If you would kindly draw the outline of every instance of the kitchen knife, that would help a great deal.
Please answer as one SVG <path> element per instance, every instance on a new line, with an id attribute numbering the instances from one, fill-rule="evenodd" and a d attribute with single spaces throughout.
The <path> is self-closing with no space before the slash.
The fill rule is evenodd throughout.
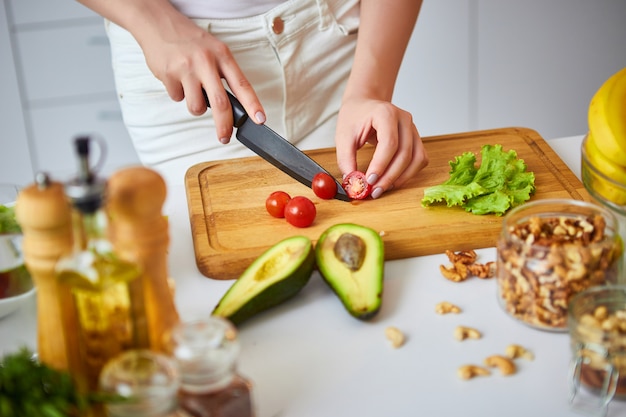
<path id="1" fill-rule="evenodd" d="M 267 126 L 255 124 L 248 116 L 243 106 L 234 95 L 227 91 L 232 108 L 234 121 L 233 126 L 237 128 L 236 137 L 240 142 L 267 161 L 306 186 L 311 187 L 313 177 L 320 172 L 325 172 L 334 178 L 330 173 L 290 142 L 283 138 Z M 340 182 L 335 179 L 337 187 L 336 199 L 344 201 L 352 201 L 347 195 Z M 202 90 L 208 107 L 211 107 L 205 91 Z"/>

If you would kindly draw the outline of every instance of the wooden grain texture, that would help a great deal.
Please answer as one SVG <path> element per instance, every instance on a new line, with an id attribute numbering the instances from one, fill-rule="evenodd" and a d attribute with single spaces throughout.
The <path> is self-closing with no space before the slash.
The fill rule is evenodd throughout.
<path id="1" fill-rule="evenodd" d="M 188 168 L 185 179 L 189 212 L 197 267 L 202 274 L 213 279 L 236 279 L 254 259 L 267 249 L 284 238 L 295 235 L 306 235 L 315 242 L 323 231 L 334 224 L 348 222 L 371 227 L 382 234 L 385 245 L 385 256 L 387 260 L 442 253 L 447 249 L 454 250 L 476 249 L 495 246 L 503 218 L 493 215 L 474 215 L 461 209 L 442 206 L 421 207 L 424 188 L 442 183 L 449 177 L 449 161 L 467 151 L 475 152 L 480 163 L 480 148 L 486 144 L 501 144 L 505 151 L 513 149 L 535 175 L 537 192 L 530 199 L 565 198 L 590 201 L 589 197 L 583 185 L 537 132 L 524 128 L 505 128 L 423 138 L 430 160 L 429 165 L 415 178 L 401 188 L 386 193 L 379 199 L 348 202 L 321 199 L 315 196 L 311 189 L 297 182 L 259 157 L 252 157 L 201 163 Z M 307 228 L 295 228 L 284 220 L 271 217 L 266 211 L 264 204 L 268 195 L 275 190 L 284 190 L 292 196 L 303 195 L 309 198 L 316 204 L 317 216 L 313 225 Z M 307 151 L 307 154 L 339 178 L 340 173 L 337 167 L 334 148 Z M 374 147 L 368 146 L 359 151 L 359 169 L 365 170 Z"/>

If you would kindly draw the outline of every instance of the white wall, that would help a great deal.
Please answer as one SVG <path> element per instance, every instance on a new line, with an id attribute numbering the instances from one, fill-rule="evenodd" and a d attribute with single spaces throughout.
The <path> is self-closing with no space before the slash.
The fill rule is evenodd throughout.
<path id="1" fill-rule="evenodd" d="M 587 108 L 592 95 L 609 76 L 626 66 L 626 0 L 424 0 L 422 11 L 400 74 L 395 94 L 396 102 L 411 111 L 422 136 L 510 126 L 522 126 L 535 129 L 545 138 L 579 135 L 587 130 Z"/>

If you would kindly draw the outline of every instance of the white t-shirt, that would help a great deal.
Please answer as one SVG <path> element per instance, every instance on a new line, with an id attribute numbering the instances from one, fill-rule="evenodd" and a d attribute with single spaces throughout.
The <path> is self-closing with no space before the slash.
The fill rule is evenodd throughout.
<path id="1" fill-rule="evenodd" d="M 284 2 L 286 0 L 242 0 L 238 1 L 230 0 L 170 0 L 173 5 L 183 14 L 191 18 L 227 19 L 248 17 L 265 13 L 274 7 Z"/>

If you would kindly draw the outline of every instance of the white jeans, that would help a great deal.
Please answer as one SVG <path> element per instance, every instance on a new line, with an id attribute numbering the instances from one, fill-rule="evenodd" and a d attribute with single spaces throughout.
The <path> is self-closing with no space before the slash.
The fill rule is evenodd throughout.
<path id="1" fill-rule="evenodd" d="M 226 43 L 261 100 L 267 115 L 267 125 L 302 149 L 308 149 L 333 146 L 335 122 L 343 91 L 352 65 L 359 19 L 359 0 L 290 0 L 262 15 L 239 19 L 195 19 L 196 23 Z M 142 163 L 162 173 L 169 185 L 183 182 L 186 170 L 194 164 L 209 160 L 215 160 L 254 155 L 236 140 L 224 146 L 218 141 L 210 109 L 202 116 L 193 116 L 188 111 L 185 102 L 176 102 L 170 99 L 162 83 L 156 79 L 147 66 L 141 49 L 130 33 L 111 22 L 106 22 L 108 36 L 110 40 L 115 81 L 124 121 Z M 284 30 L 276 35 L 272 29 L 272 23 L 277 18 L 284 20 Z"/>

